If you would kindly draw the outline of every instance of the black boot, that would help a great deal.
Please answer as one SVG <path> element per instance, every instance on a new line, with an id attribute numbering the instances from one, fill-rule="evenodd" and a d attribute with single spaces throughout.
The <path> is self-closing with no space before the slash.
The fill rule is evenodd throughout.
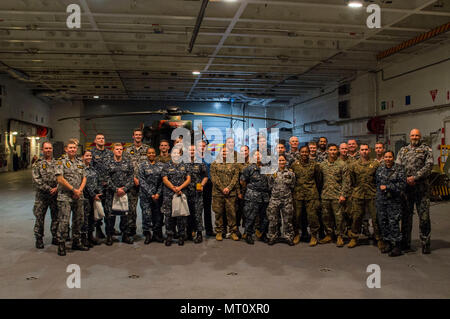
<path id="1" fill-rule="evenodd" d="M 172 235 L 168 235 L 165 242 L 165 246 L 171 246 L 173 238 L 173 237 Z"/>
<path id="2" fill-rule="evenodd" d="M 147 245 L 152 241 L 152 237 L 150 231 L 145 231 L 144 233 L 145 239 L 144 244 Z"/>
<path id="3" fill-rule="evenodd" d="M 428 243 L 423 245 L 422 246 L 422 254 L 430 254 L 431 252 L 430 244 Z"/>
<path id="4" fill-rule="evenodd" d="M 252 235 L 248 234 L 247 235 L 245 239 L 246 243 L 250 245 L 254 245 L 254 240 Z"/>
<path id="5" fill-rule="evenodd" d="M 182 236 L 180 235 L 178 240 L 178 244 L 179 246 L 183 246 L 184 244 L 184 240 L 185 242 L 184 237 L 186 236 Z"/>
<path id="6" fill-rule="evenodd" d="M 157 231 L 153 233 L 154 237 L 154 240 L 159 243 L 163 243 L 164 241 L 163 235 L 161 230 Z"/>
<path id="7" fill-rule="evenodd" d="M 389 253 L 389 257 L 396 257 L 402 255 L 402 251 L 400 243 L 395 243 L 394 247 L 392 249 Z"/>
<path id="8" fill-rule="evenodd" d="M 87 234 L 83 234 L 82 236 L 82 240 L 81 241 L 84 246 L 89 248 L 89 249 L 93 247 L 93 244 L 90 243 L 88 239 L 88 235 Z"/>
<path id="9" fill-rule="evenodd" d="M 205 234 L 206 234 L 207 237 L 215 237 L 216 235 L 214 231 L 212 230 L 206 230 Z"/>
<path id="10" fill-rule="evenodd" d="M 119 236 L 123 234 L 124 233 L 120 231 L 120 233 L 118 230 L 114 229 L 114 234 L 112 235 L 116 236 Z"/>
<path id="11" fill-rule="evenodd" d="M 392 251 L 393 247 L 392 247 L 390 242 L 385 242 L 384 245 L 383 250 L 382 248 L 381 253 L 385 254 L 386 253 L 390 253 Z"/>
<path id="12" fill-rule="evenodd" d="M 203 241 L 202 232 L 198 231 L 200 232 L 197 232 L 194 242 L 196 244 L 198 244 L 202 242 Z"/>
<path id="13" fill-rule="evenodd" d="M 59 242 L 58 251 L 58 255 L 61 256 L 66 256 L 65 242 Z"/>
<path id="14" fill-rule="evenodd" d="M 53 237 L 52 240 L 51 244 L 54 245 L 58 246 L 59 244 L 59 242 L 56 237 Z"/>
<path id="15" fill-rule="evenodd" d="M 106 245 L 110 246 L 113 245 L 113 239 L 111 235 L 108 235 L 106 238 Z"/>
<path id="16" fill-rule="evenodd" d="M 133 244 L 134 240 L 133 241 L 133 237 L 131 237 L 126 233 L 124 232 L 122 236 L 122 242 L 129 244 Z"/>
<path id="17" fill-rule="evenodd" d="M 102 239 L 106 238 L 105 237 L 104 233 L 102 232 L 101 225 L 97 225 L 96 228 L 96 234 L 97 238 Z"/>
<path id="18" fill-rule="evenodd" d="M 408 252 L 413 252 L 413 249 L 412 251 L 410 243 L 408 243 L 402 242 L 401 245 L 401 250 L 407 253 Z"/>
<path id="19" fill-rule="evenodd" d="M 36 238 L 36 243 L 35 245 L 37 249 L 43 249 L 44 247 L 43 239 L 41 238 Z"/>
<path id="20" fill-rule="evenodd" d="M 88 251 L 89 249 L 89 247 L 87 247 L 78 239 L 74 239 L 72 243 L 72 250 Z"/>
<path id="21" fill-rule="evenodd" d="M 90 231 L 88 237 L 88 239 L 90 243 L 93 246 L 89 246 L 92 247 L 96 245 L 100 245 L 100 241 L 96 238 L 94 237 L 93 232 L 94 231 Z"/>
<path id="22" fill-rule="evenodd" d="M 295 245 L 292 239 L 286 239 L 286 243 L 290 246 L 294 246 Z"/>
<path id="23" fill-rule="evenodd" d="M 267 242 L 269 241 L 267 236 L 266 233 L 263 233 L 260 239 L 262 241 L 265 243 L 269 243 Z"/>

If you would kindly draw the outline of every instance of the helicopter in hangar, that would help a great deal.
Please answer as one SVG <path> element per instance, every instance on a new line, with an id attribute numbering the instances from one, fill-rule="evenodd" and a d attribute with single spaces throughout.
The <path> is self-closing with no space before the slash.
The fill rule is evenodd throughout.
<path id="1" fill-rule="evenodd" d="M 209 117 L 214 117 L 245 121 L 245 119 L 252 119 L 269 120 L 291 124 L 292 124 L 289 120 L 264 117 L 251 116 L 231 114 L 223 114 L 199 112 L 194 112 L 187 110 L 183 110 L 176 106 L 172 106 L 165 109 L 150 111 L 126 112 L 120 113 L 98 114 L 83 115 L 58 119 L 58 121 L 62 121 L 74 119 L 80 119 L 91 120 L 95 119 L 119 117 L 132 116 L 161 115 L 164 117 L 162 120 L 154 121 L 151 126 L 142 126 L 144 141 L 149 142 L 153 147 L 158 148 L 160 140 L 168 140 L 171 144 L 172 142 L 171 138 L 173 130 L 180 127 L 190 130 L 192 140 L 195 133 L 193 129 L 191 120 L 183 120 L 180 118 L 184 115 L 189 115 Z M 209 142 L 202 127 L 198 127 L 199 131 L 207 142 L 209 145 Z"/>

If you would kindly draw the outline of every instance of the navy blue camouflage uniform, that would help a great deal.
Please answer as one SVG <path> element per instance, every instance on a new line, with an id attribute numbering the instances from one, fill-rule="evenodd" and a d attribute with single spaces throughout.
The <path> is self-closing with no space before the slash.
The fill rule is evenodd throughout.
<path id="1" fill-rule="evenodd" d="M 118 188 L 124 187 L 124 191 L 128 194 L 130 190 L 134 185 L 134 169 L 132 163 L 125 159 L 123 157 L 121 161 L 117 161 L 113 159 L 109 162 L 108 169 L 108 173 L 106 181 L 106 203 L 104 207 L 105 211 L 106 233 L 109 237 L 114 235 L 114 228 L 116 217 L 116 212 L 113 212 L 112 207 L 114 194 L 116 193 Z M 130 230 L 128 226 L 128 219 L 127 217 L 128 213 L 121 213 L 121 228 L 123 233 L 129 235 Z"/>
<path id="2" fill-rule="evenodd" d="M 170 189 L 164 185 L 163 190 L 163 197 L 162 212 L 166 219 L 166 234 L 169 236 L 173 236 L 175 232 L 175 227 L 177 227 L 178 233 L 181 239 L 186 237 L 187 216 L 172 217 L 172 200 L 175 193 Z M 162 178 L 167 177 L 173 186 L 177 187 L 182 185 L 186 180 L 189 175 L 189 169 L 186 163 L 175 163 L 171 160 L 170 162 L 165 165 L 162 171 Z M 182 193 L 187 194 L 187 188 L 182 189 Z"/>
<path id="3" fill-rule="evenodd" d="M 108 175 L 108 164 L 112 161 L 114 156 L 112 151 L 108 149 L 100 150 L 96 147 L 91 149 L 92 156 L 92 160 L 90 164 L 97 173 L 98 181 L 101 191 L 102 195 L 101 199 L 104 209 L 106 205 L 106 194 L 107 188 L 106 183 L 107 185 L 106 179 Z M 101 219 L 98 223 L 99 226 L 103 225 Z M 106 215 L 106 210 L 105 213 Z"/>
<path id="4" fill-rule="evenodd" d="M 162 232 L 162 217 L 160 209 L 160 203 L 159 199 L 155 201 L 151 196 L 159 194 L 160 199 L 162 194 L 162 176 L 161 176 L 164 164 L 160 162 L 152 164 L 148 160 L 141 163 L 138 172 L 138 176 L 140 188 L 139 196 L 142 213 L 142 222 L 144 234 L 152 229 L 155 232 Z"/>
<path id="5" fill-rule="evenodd" d="M 259 231 L 263 234 L 267 233 L 268 221 L 266 212 L 270 197 L 270 192 L 267 175 L 261 174 L 261 168 L 254 163 L 253 163 L 246 167 L 243 171 L 240 179 L 246 183 L 246 190 L 244 198 L 245 202 L 244 206 L 245 224 L 245 232 L 248 236 L 252 236 L 255 230 L 255 221 L 257 216 L 259 216 L 260 223 L 259 224 Z"/>
<path id="6" fill-rule="evenodd" d="M 400 230 L 400 223 L 402 215 L 402 194 L 406 187 L 406 178 L 404 168 L 401 166 L 396 164 L 389 169 L 383 162 L 377 170 L 375 175 L 377 191 L 376 198 L 376 204 L 378 221 L 381 235 L 384 242 L 389 242 L 393 245 L 399 244 L 402 238 Z M 381 190 L 379 186 L 384 185 L 386 186 L 386 190 Z"/>
<path id="7" fill-rule="evenodd" d="M 205 163 L 197 163 L 195 162 L 187 164 L 191 178 L 191 182 L 187 187 L 187 195 L 190 213 L 190 215 L 188 218 L 188 231 L 195 231 L 200 233 L 204 230 L 202 217 L 203 213 L 204 206 L 203 201 L 203 191 L 197 191 L 196 185 L 201 183 L 205 177 L 208 177 L 207 167 Z"/>
<path id="8" fill-rule="evenodd" d="M 97 173 L 95 169 L 90 165 L 85 168 L 85 175 L 87 180 L 86 185 L 83 192 L 84 194 L 84 222 L 81 231 L 82 234 L 86 234 L 94 231 L 96 224 L 94 217 L 94 197 L 98 194 L 102 194 L 102 188 L 99 182 Z"/>

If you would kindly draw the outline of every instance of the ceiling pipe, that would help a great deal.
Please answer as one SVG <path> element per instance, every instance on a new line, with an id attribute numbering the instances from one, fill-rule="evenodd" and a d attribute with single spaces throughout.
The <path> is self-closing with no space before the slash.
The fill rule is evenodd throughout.
<path id="1" fill-rule="evenodd" d="M 192 51 L 199 32 L 200 30 L 201 25 L 203 21 L 207 5 L 208 5 L 209 1 L 210 0 L 203 0 L 201 6 L 196 22 L 192 35 L 189 45 L 188 52 L 191 53 Z"/>
<path id="2" fill-rule="evenodd" d="M 423 108 L 403 111 L 387 114 L 381 115 L 377 117 L 381 118 L 387 118 L 410 114 L 414 114 L 431 111 L 448 108 L 450 108 L 450 104 L 442 104 L 440 105 L 435 105 Z M 313 131 L 309 131 L 304 128 L 307 126 L 317 124 L 325 124 L 328 126 L 335 126 L 353 122 L 357 121 L 368 120 L 374 117 L 367 116 L 351 119 L 336 121 L 330 121 L 325 119 L 311 122 L 303 123 L 303 133 L 314 133 Z"/>

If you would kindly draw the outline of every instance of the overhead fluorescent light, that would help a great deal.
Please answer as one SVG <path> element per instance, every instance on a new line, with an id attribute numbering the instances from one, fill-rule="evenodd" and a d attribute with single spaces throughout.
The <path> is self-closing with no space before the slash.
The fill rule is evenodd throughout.
<path id="1" fill-rule="evenodd" d="M 192 74 L 195 75 L 199 75 L 202 74 L 198 71 L 193 71 Z"/>
<path id="2" fill-rule="evenodd" d="M 96 95 L 92 97 L 95 99 L 99 99 L 99 96 Z"/>
<path id="3" fill-rule="evenodd" d="M 13 132 L 12 135 L 18 135 L 18 132 Z"/>
<path id="4" fill-rule="evenodd" d="M 363 4 L 361 1 L 355 0 L 350 0 L 347 5 L 352 8 L 360 8 L 364 5 Z"/>

